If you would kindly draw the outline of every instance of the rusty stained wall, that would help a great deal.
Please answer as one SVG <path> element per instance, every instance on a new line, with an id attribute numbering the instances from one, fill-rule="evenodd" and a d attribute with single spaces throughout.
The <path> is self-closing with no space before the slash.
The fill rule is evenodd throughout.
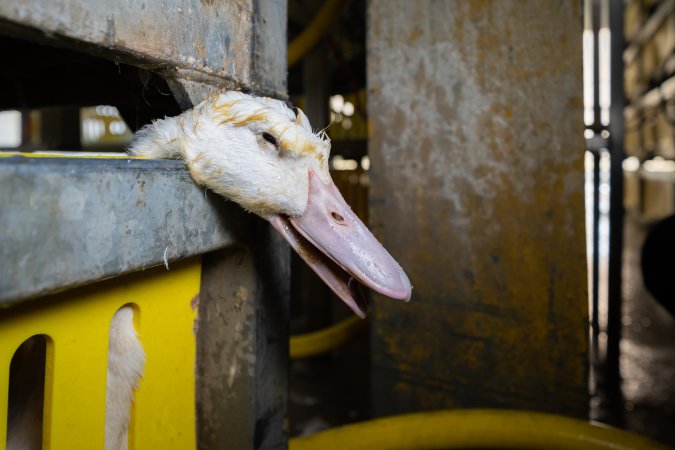
<path id="1" fill-rule="evenodd" d="M 177 78 L 218 86 L 245 86 L 271 95 L 286 96 L 286 0 L 142 0 L 134 1 L 98 0 L 4 0 L 0 4 L 0 30 L 13 34 L 39 36 L 44 40 L 62 39 L 61 45 L 94 53 L 108 58 L 139 63 L 144 67 L 154 69 L 165 67 L 177 72 Z"/>
<path id="2" fill-rule="evenodd" d="M 423 409 L 488 406 L 526 408 L 585 416 L 587 411 L 587 364 L 588 304 L 584 230 L 581 38 L 580 1 L 398 1 L 372 0 L 369 5 L 368 64 L 370 117 L 372 122 L 371 222 L 377 235 L 408 272 L 415 288 L 410 305 L 377 298 L 374 309 L 373 354 L 374 405 L 378 415 Z"/>

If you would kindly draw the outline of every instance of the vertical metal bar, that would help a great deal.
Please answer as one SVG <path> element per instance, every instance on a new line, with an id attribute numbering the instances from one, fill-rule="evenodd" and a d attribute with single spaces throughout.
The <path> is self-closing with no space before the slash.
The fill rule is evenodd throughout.
<path id="1" fill-rule="evenodd" d="M 289 332 L 288 328 L 289 270 L 289 250 L 278 234 L 258 218 L 241 216 L 241 244 L 204 256 L 199 303 L 197 341 L 197 428 L 199 449 L 213 449 L 282 450 L 286 448 L 286 403 Z"/>
<path id="2" fill-rule="evenodd" d="M 593 83 L 594 87 L 593 104 L 593 123 L 592 127 L 595 133 L 599 133 L 601 125 L 599 91 L 600 93 L 599 52 L 599 41 L 600 19 L 600 0 L 592 0 L 592 17 L 591 19 L 593 35 Z"/>
<path id="3" fill-rule="evenodd" d="M 623 172 L 622 165 L 624 157 L 624 74 L 623 53 L 624 47 L 623 24 L 623 0 L 609 0 L 609 23 L 611 34 L 611 98 L 609 132 L 609 147 L 611 163 L 610 182 L 610 212 L 608 286 L 607 348 L 605 366 L 605 383 L 611 401 L 620 398 L 619 347 L 621 336 L 622 275 L 623 223 L 624 212 L 623 205 Z"/>
<path id="4" fill-rule="evenodd" d="M 599 316 L 600 302 L 600 292 L 599 288 L 600 280 L 600 185 L 600 165 L 602 149 L 595 145 L 590 145 L 593 156 L 593 215 L 592 228 L 593 256 L 592 260 L 591 323 L 591 360 L 595 376 L 601 365 L 599 340 L 600 328 Z M 591 25 L 593 45 L 593 55 L 592 59 L 593 69 L 593 122 L 590 127 L 596 135 L 600 134 L 599 75 L 599 40 L 600 18 L 600 0 L 586 0 L 591 3 L 591 7 L 584 10 L 592 16 L 585 21 Z M 593 136 L 595 142 L 598 136 Z M 597 375 L 595 378 L 597 383 Z"/>
<path id="5" fill-rule="evenodd" d="M 600 209 L 599 205 L 600 201 L 600 149 L 592 149 L 593 161 L 593 201 L 592 234 L 592 283 L 591 300 L 592 304 L 591 319 L 591 328 L 592 332 L 591 345 L 592 353 L 591 358 L 595 369 L 598 365 L 599 359 L 599 350 L 598 341 L 600 329 L 599 320 L 599 268 L 600 260 L 599 256 L 600 238 L 599 228 L 600 220 Z"/>

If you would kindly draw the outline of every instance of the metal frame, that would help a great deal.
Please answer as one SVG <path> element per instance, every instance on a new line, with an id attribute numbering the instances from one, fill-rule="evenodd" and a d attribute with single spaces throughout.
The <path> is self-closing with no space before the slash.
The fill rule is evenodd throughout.
<path id="1" fill-rule="evenodd" d="M 0 274 L 0 305 L 4 306 L 154 265 L 169 264 L 178 259 L 203 254 L 201 289 L 196 329 L 197 337 L 197 448 L 286 448 L 285 427 L 288 344 L 289 254 L 287 246 L 258 218 L 194 185 L 181 161 L 158 162 L 123 159 L 39 159 L 12 157 L 0 159 Z M 165 80 L 181 108 L 186 109 L 203 100 L 211 92 L 221 89 L 243 88 L 279 98 L 286 98 L 286 1 L 246 0 L 226 2 L 175 0 L 145 0 L 141 2 L 7 0 L 0 4 L 0 34 L 82 52 L 149 71 Z"/>
<path id="2" fill-rule="evenodd" d="M 581 70 L 580 5 L 568 2 L 502 1 L 480 2 L 410 2 L 370 1 L 369 6 L 368 65 L 370 126 L 370 218 L 374 233 L 407 269 L 414 286 L 413 301 L 403 306 L 395 302 L 374 301 L 372 334 L 373 414 L 385 415 L 423 409 L 504 406 L 552 411 L 584 418 L 588 411 L 588 312 L 583 200 L 583 133 L 579 85 Z"/>
<path id="3" fill-rule="evenodd" d="M 243 87 L 277 96 L 285 96 L 286 80 L 286 54 L 285 50 L 286 6 L 285 1 L 242 0 L 229 2 L 193 2 L 189 0 L 126 2 L 87 0 L 75 2 L 64 0 L 45 2 L 38 0 L 11 0 L 0 3 L 0 28 L 4 33 L 88 52 L 97 56 L 161 72 L 173 85 L 174 92 L 183 106 L 201 101 L 205 93 L 213 89 Z"/>
<path id="4" fill-rule="evenodd" d="M 607 327 L 608 341 L 607 345 L 605 382 L 610 393 L 620 393 L 620 377 L 619 366 L 621 326 L 623 240 L 623 220 L 624 216 L 623 199 L 623 172 L 622 163 L 625 158 L 624 147 L 624 71 L 623 1 L 611 0 L 609 7 L 609 24 L 611 35 L 611 94 L 610 119 L 608 129 L 609 133 L 610 171 L 610 222 L 608 284 L 608 323 Z"/>

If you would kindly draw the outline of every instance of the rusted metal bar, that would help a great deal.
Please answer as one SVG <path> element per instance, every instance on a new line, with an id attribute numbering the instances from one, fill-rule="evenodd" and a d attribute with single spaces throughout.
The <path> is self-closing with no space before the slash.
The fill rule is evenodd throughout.
<path id="1" fill-rule="evenodd" d="M 372 123 L 370 221 L 376 235 L 408 271 L 415 290 L 410 304 L 375 300 L 372 338 L 374 406 L 376 415 L 449 407 L 512 407 L 551 411 L 582 417 L 587 415 L 588 304 L 584 222 L 584 153 L 581 87 L 581 3 L 498 0 L 477 2 L 373 1 L 369 3 L 368 68 L 369 110 Z"/>
<path id="2" fill-rule="evenodd" d="M 610 0 L 609 5 L 609 25 L 611 33 L 611 100 L 609 130 L 610 178 L 609 243 L 607 325 L 607 348 L 604 366 L 604 380 L 611 404 L 608 410 L 617 412 L 623 411 L 621 389 L 620 366 L 619 362 L 621 333 L 623 242 L 624 216 L 623 195 L 624 174 L 622 165 L 625 158 L 624 149 L 624 67 L 623 2 L 619 0 Z M 620 426 L 622 418 L 618 412 L 615 422 Z"/>
<path id="3" fill-rule="evenodd" d="M 286 246 L 272 229 L 255 217 L 250 217 L 248 229 L 256 231 L 243 237 L 238 245 L 205 256 L 198 316 L 197 383 L 198 449 L 286 449 L 286 402 L 289 330 L 290 255 Z"/>
<path id="4" fill-rule="evenodd" d="M 212 0 L 200 2 L 148 0 L 133 2 L 86 0 L 75 2 L 67 0 L 44 1 L 36 0 L 7 0 L 0 3 L 0 32 L 87 52 L 105 58 L 163 72 L 166 78 L 174 79 L 179 83 L 190 81 L 213 89 L 243 87 L 276 96 L 284 96 L 286 87 L 285 39 L 286 19 L 286 1 L 239 0 L 231 1 Z M 204 91 L 191 84 L 187 89 L 189 96 L 203 96 Z"/>

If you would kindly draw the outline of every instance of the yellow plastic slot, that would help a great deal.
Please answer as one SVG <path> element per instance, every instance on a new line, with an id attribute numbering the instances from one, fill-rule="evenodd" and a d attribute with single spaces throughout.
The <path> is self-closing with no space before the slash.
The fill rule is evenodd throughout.
<path id="1" fill-rule="evenodd" d="M 0 449 L 5 447 L 6 437 L 9 367 L 12 356 L 21 343 L 33 335 L 42 334 L 48 336 L 47 345 L 43 448 L 58 450 L 91 450 L 104 448 L 104 431 L 108 337 L 111 318 L 118 309 L 127 304 L 134 304 L 136 324 L 147 360 L 142 381 L 136 395 L 130 434 L 129 449 L 190 449 L 196 447 L 195 424 L 195 339 L 193 328 L 196 315 L 194 299 L 199 291 L 201 261 L 194 259 L 173 264 L 168 272 L 162 267 L 120 277 L 0 311 Z"/>

